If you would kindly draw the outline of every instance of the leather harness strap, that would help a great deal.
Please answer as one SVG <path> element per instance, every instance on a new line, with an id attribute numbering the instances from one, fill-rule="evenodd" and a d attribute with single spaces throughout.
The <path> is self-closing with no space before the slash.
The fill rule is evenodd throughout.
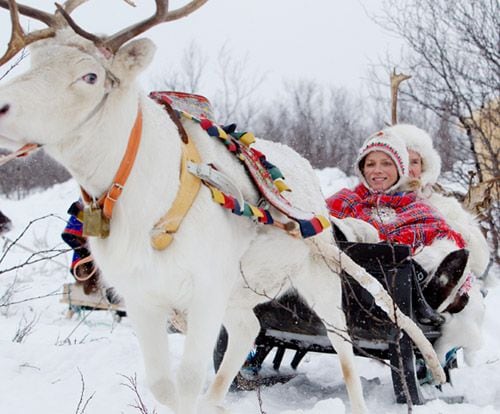
<path id="1" fill-rule="evenodd" d="M 160 103 L 165 109 L 169 116 L 176 126 L 180 135 L 180 137 L 183 143 L 186 144 L 189 142 L 189 138 L 187 133 L 181 122 L 180 118 L 179 117 L 173 108 L 168 102 L 164 100 L 160 101 L 156 100 L 156 102 Z"/>
<path id="2" fill-rule="evenodd" d="M 164 216 L 156 223 L 151 232 L 151 244 L 157 250 L 163 250 L 169 246 L 173 240 L 173 236 L 179 228 L 182 221 L 188 212 L 197 196 L 201 186 L 201 180 L 196 176 L 190 173 L 187 168 L 188 162 L 201 163 L 201 157 L 196 147 L 193 142 L 189 137 L 182 123 L 170 104 L 165 101 L 160 101 L 161 105 L 165 108 L 170 117 L 177 127 L 182 141 L 181 148 L 182 152 L 181 156 L 180 179 L 179 189 L 173 202 L 170 208 Z"/>
<path id="3" fill-rule="evenodd" d="M 172 107 L 167 102 L 162 102 L 170 117 L 177 127 L 182 141 L 181 148 L 182 152 L 181 157 L 180 184 L 176 197 L 167 213 L 156 223 L 151 232 L 151 242 L 153 247 L 158 250 L 162 250 L 169 246 L 173 239 L 173 235 L 178 229 L 183 219 L 186 215 L 198 194 L 201 184 L 201 180 L 187 171 L 187 162 L 201 163 L 201 158 L 194 144 L 188 137 L 187 133 Z M 106 193 L 97 200 L 98 207 L 102 208 L 102 213 L 107 219 L 111 219 L 114 206 L 121 194 L 133 166 L 141 139 L 142 131 L 142 112 L 139 108 L 135 122 L 131 131 L 126 151 L 112 184 Z M 82 197 L 88 205 L 93 202 L 92 197 L 81 187 Z"/>
<path id="4" fill-rule="evenodd" d="M 98 206 L 103 209 L 103 215 L 110 220 L 112 217 L 114 205 L 120 196 L 134 164 L 141 139 L 142 133 L 142 112 L 139 107 L 137 114 L 136 119 L 131 131 L 126 151 L 111 185 L 106 193 L 101 196 L 97 201 Z M 87 204 L 91 204 L 93 200 L 91 196 L 81 187 L 82 197 Z"/>
<path id="5" fill-rule="evenodd" d="M 201 158 L 192 140 L 188 140 L 188 142 L 182 145 L 182 152 L 180 178 L 180 185 L 175 199 L 167 213 L 156 223 L 151 232 L 151 243 L 154 248 L 158 250 L 162 250 L 169 246 L 173 240 L 173 235 L 178 229 L 180 225 L 196 198 L 201 186 L 201 180 L 187 170 L 188 161 L 200 164 Z"/>

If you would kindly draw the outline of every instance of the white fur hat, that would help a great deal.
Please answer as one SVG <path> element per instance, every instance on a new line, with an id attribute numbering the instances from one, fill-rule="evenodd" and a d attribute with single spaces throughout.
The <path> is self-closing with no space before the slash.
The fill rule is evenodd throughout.
<path id="1" fill-rule="evenodd" d="M 384 129 L 385 133 L 390 136 L 394 136 L 404 141 L 408 150 L 412 150 L 416 152 L 421 156 L 422 162 L 422 173 L 420 178 L 421 186 L 424 187 L 428 185 L 432 185 L 436 183 L 441 171 L 441 159 L 435 148 L 434 150 L 432 139 L 428 133 L 421 129 L 413 125 L 407 124 L 398 124 Z"/>
<path id="2" fill-rule="evenodd" d="M 358 155 L 354 168 L 362 183 L 369 188 L 368 184 L 360 168 L 360 164 L 365 157 L 370 153 L 376 151 L 380 151 L 386 153 L 394 162 L 398 171 L 399 178 L 397 182 L 391 187 L 384 192 L 389 193 L 401 187 L 407 183 L 409 170 L 409 157 L 405 142 L 394 136 L 390 136 L 383 130 L 371 135 L 364 143 L 360 149 Z"/>

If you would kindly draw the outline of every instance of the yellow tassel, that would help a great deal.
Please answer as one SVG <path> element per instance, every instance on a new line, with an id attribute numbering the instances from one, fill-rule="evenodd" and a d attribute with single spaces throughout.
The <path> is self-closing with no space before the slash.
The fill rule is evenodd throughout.
<path id="1" fill-rule="evenodd" d="M 226 140 L 227 138 L 227 134 L 223 129 L 218 126 L 217 127 L 219 138 Z"/>
<path id="2" fill-rule="evenodd" d="M 223 205 L 225 201 L 224 196 L 219 190 L 214 187 L 211 187 L 210 185 L 210 187 L 214 201 L 222 205 Z"/>
<path id="3" fill-rule="evenodd" d="M 329 228 L 331 224 L 329 220 L 323 216 L 321 215 L 317 215 L 316 217 L 320 222 L 323 228 L 324 229 Z"/>
<path id="4" fill-rule="evenodd" d="M 255 206 L 249 205 L 250 209 L 251 209 L 254 216 L 260 218 L 260 217 L 264 217 L 264 214 L 257 208 Z"/>
<path id="5" fill-rule="evenodd" d="M 192 114 L 189 113 L 181 110 L 182 111 L 179 111 L 181 115 L 183 115 L 186 119 L 191 120 L 193 120 L 193 118 Z"/>
<path id="6" fill-rule="evenodd" d="M 284 191 L 291 191 L 291 190 L 283 180 L 278 179 L 274 181 L 275 186 L 276 186 L 280 193 Z"/>
<path id="7" fill-rule="evenodd" d="M 240 142 L 247 146 L 249 146 L 255 142 L 255 137 L 253 133 L 251 132 L 246 132 L 246 133 L 242 135 L 239 139 Z"/>

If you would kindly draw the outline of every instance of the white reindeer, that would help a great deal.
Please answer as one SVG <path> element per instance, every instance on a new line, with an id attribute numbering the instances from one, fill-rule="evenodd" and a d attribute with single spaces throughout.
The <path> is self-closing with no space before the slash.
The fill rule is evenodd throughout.
<path id="1" fill-rule="evenodd" d="M 31 69 L 0 87 L 0 145 L 11 150 L 28 143 L 36 143 L 68 169 L 83 189 L 97 199 L 108 192 L 124 155 L 133 126 L 142 113 L 142 136 L 133 168 L 112 213 L 109 237 L 90 239 L 91 250 L 105 278 L 123 297 L 141 347 L 148 383 L 156 399 L 179 414 L 226 412 L 219 406 L 260 329 L 252 308 L 267 298 L 257 292 L 273 297 L 293 285 L 327 324 L 345 331 L 345 318 L 341 308 L 340 264 L 373 294 L 378 304 L 407 331 L 423 353 L 438 382 L 443 382 L 444 374 L 430 345 L 415 324 L 398 310 L 395 315 L 393 301 L 375 280 L 346 256 L 342 257 L 328 230 L 309 240 L 298 239 L 275 227 L 256 225 L 251 221 L 231 214 L 213 202 L 210 191 L 203 185 L 168 249 L 160 251 L 151 247 L 151 230 L 172 204 L 178 191 L 182 146 L 178 128 L 163 108 L 138 90 L 136 77 L 152 60 L 155 48 L 149 39 L 130 40 L 155 24 L 185 16 L 204 4 L 207 0 L 194 0 L 176 10 L 168 11 L 168 1 L 156 0 L 157 9 L 155 15 L 112 36 L 100 38 L 84 32 L 68 14 L 85 0 L 68 1 L 53 14 L 16 4 L 15 0 L 0 0 L 0 6 L 10 9 L 13 33 L 9 49 L 0 62 L 4 63 L 26 44 L 31 43 Z M 256 146 L 274 163 L 280 167 L 293 191 L 287 197 L 294 206 L 328 216 L 324 200 L 311 165 L 288 147 L 259 139 Z M 241 164 L 197 124 L 185 120 L 184 126 L 199 152 L 204 163 L 213 163 L 235 181 L 248 201 L 257 202 L 258 195 Z M 339 357 L 353 413 L 366 413 L 360 380 L 355 369 L 352 347 L 347 335 L 328 334 Z M 172 309 L 187 310 L 187 329 L 184 353 L 175 378 L 172 373 L 168 350 L 167 319 Z M 205 395 L 200 398 L 208 366 L 221 323 L 228 329 L 229 342 L 225 358 L 215 379 Z M 24 36 L 19 24 L 19 13 L 45 22 L 50 27 Z"/>

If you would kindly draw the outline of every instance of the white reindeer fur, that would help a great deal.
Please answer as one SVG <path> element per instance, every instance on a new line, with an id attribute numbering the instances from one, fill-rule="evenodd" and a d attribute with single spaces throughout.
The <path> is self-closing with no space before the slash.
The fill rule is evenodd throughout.
<path id="1" fill-rule="evenodd" d="M 433 191 L 425 200 L 443 216 L 449 226 L 454 230 L 461 234 L 466 243 L 466 247 L 470 252 L 469 261 L 470 269 L 476 276 L 481 277 L 488 266 L 490 254 L 489 253 L 490 249 L 486 240 L 480 229 L 479 225 L 471 213 L 467 212 L 459 202 L 454 197 L 447 197 Z"/>
<path id="2" fill-rule="evenodd" d="M 346 327 L 341 307 L 341 289 L 339 277 L 330 270 L 340 252 L 334 245 L 331 232 L 325 231 L 308 242 L 295 239 L 274 228 L 254 225 L 250 220 L 232 215 L 213 202 L 209 191 L 203 187 L 169 248 L 162 252 L 151 249 L 149 233 L 154 224 L 167 210 L 175 196 L 178 186 L 181 143 L 175 126 L 161 107 L 135 90 L 135 78 L 152 59 L 155 46 L 147 39 L 133 41 L 122 47 L 110 62 L 102 57 L 93 44 L 65 30 L 54 39 L 39 42 L 32 52 L 32 70 L 0 88 L 0 107 L 10 104 L 8 112 L 0 116 L 0 145 L 14 149 L 27 142 L 42 143 L 46 151 L 67 168 L 82 187 L 97 198 L 107 190 L 122 158 L 139 104 L 143 113 L 143 134 L 135 164 L 122 195 L 114 209 L 109 239 L 89 239 L 92 253 L 105 278 L 123 297 L 141 347 L 149 385 L 156 398 L 180 414 L 221 413 L 219 406 L 232 380 L 243 361 L 259 329 L 252 306 L 295 286 L 323 320 L 342 330 Z M 280 167 L 293 191 L 286 197 L 298 208 L 328 215 L 316 176 L 309 163 L 286 146 L 261 140 L 255 145 Z M 185 122 L 186 129 L 198 148 L 204 162 L 211 162 L 229 174 L 239 185 L 246 199 L 256 202 L 257 195 L 241 165 L 218 143 L 194 123 Z M 172 308 L 187 310 L 188 322 L 184 353 L 176 378 L 172 375 L 168 352 L 167 317 Z M 349 393 L 353 413 L 366 413 L 360 381 L 355 369 L 351 345 L 332 333 L 330 338 L 339 355 Z M 229 333 L 228 350 L 219 372 L 204 398 L 199 402 L 207 368 L 222 320 Z M 438 381 L 444 378 L 433 349 L 412 321 L 402 315 L 398 319 L 423 352 Z M 387 295 L 365 271 L 345 257 L 342 264 L 369 288 L 383 307 L 393 309 Z M 94 85 L 86 84 L 81 78 L 88 73 L 97 73 L 99 81 Z M 121 81 L 113 87 L 103 68 L 110 71 Z M 93 113 L 101 101 L 105 90 L 111 91 L 102 108 Z"/>
<path id="3" fill-rule="evenodd" d="M 484 321 L 485 305 L 483 297 L 478 285 L 474 284 L 469 292 L 469 300 L 465 308 L 460 312 L 453 314 L 445 313 L 446 322 L 443 324 L 440 338 L 434 343 L 434 347 L 440 361 L 444 365 L 446 353 L 455 347 L 462 348 L 465 361 L 470 366 L 474 365 L 474 357 L 477 351 L 482 347 L 483 343 L 482 326 Z"/>
<path id="4" fill-rule="evenodd" d="M 473 283 L 472 288 L 469 292 L 469 301 L 463 310 L 455 314 L 445 314 L 446 321 L 442 328 L 442 335 L 434 345 L 439 359 L 443 363 L 446 353 L 453 347 L 462 347 L 465 362 L 472 365 L 476 351 L 480 349 L 483 343 L 482 327 L 485 313 L 484 299 L 480 291 L 481 279 L 477 279 Z M 427 201 L 445 217 L 446 221 L 453 229 L 461 234 L 466 243 L 466 247 L 469 251 L 469 258 L 466 272 L 470 271 L 479 278 L 485 273 L 489 260 L 489 246 L 479 227 L 479 225 L 471 214 L 465 210 L 456 199 L 433 192 L 428 196 Z"/>

